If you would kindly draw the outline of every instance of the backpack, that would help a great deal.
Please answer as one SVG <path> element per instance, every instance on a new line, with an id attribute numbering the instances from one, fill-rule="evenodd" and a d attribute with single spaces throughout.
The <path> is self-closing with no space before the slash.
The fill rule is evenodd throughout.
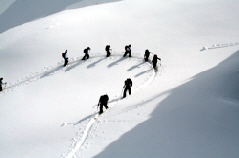
<path id="1" fill-rule="evenodd" d="M 128 49 L 128 46 L 125 46 L 125 51 L 129 50 Z"/>
<path id="2" fill-rule="evenodd" d="M 109 99 L 108 95 L 104 95 L 105 100 L 107 103 Z"/>
<path id="3" fill-rule="evenodd" d="M 108 95 L 102 95 L 100 98 L 100 102 L 103 103 L 104 103 L 108 102 L 109 98 Z"/>
<path id="4" fill-rule="evenodd" d="M 84 49 L 84 53 L 88 53 L 88 49 Z"/>
<path id="5" fill-rule="evenodd" d="M 126 51 L 130 52 L 131 50 L 130 46 L 127 46 L 126 49 Z"/>
<path id="6" fill-rule="evenodd" d="M 129 77 L 127 80 L 131 87 L 132 87 L 132 81 Z"/>
<path id="7" fill-rule="evenodd" d="M 105 49 L 105 51 L 109 51 L 110 46 L 108 44 Z"/>
<path id="8" fill-rule="evenodd" d="M 65 53 L 62 53 L 62 57 L 65 58 Z"/>

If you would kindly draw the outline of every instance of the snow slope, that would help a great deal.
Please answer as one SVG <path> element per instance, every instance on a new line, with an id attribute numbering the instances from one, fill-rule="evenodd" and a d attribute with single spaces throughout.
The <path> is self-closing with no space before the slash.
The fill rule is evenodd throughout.
<path id="1" fill-rule="evenodd" d="M 0 157 L 9 158 L 76 157 L 105 157 L 116 158 L 120 157 L 129 158 L 161 157 L 166 158 L 182 157 L 235 158 L 239 155 L 238 121 L 239 117 L 238 91 L 239 87 L 238 80 L 238 26 L 239 22 L 237 13 L 239 1 L 231 0 L 219 0 L 215 1 L 197 0 L 172 1 L 148 0 L 127 0 L 109 3 L 113 0 L 83 1 L 58 1 L 54 0 L 37 2 L 16 0 L 17 1 L 1 1 L 0 30 L 0 69 L 1 75 L 8 84 L 6 88 L 0 95 Z M 153 53 L 157 53 L 162 60 L 157 73 L 153 71 L 150 63 L 143 63 L 143 56 L 145 49 L 149 49 Z M 96 105 L 100 96 L 106 93 L 110 96 L 110 109 L 95 121 L 94 117 L 97 112 Z M 124 80 L 129 77 L 133 79 L 133 94 L 125 100 L 119 100 L 123 88 Z M 132 44 L 133 58 L 122 58 L 125 44 Z M 67 48 L 70 59 L 70 63 L 66 68 L 62 68 L 63 62 L 61 55 Z M 84 62 L 80 60 L 83 55 L 83 48 L 91 47 L 90 60 Z M 108 43 L 113 49 L 113 55 L 109 58 L 105 58 L 104 48 Z M 32 10 L 30 14 L 25 8 Z"/>

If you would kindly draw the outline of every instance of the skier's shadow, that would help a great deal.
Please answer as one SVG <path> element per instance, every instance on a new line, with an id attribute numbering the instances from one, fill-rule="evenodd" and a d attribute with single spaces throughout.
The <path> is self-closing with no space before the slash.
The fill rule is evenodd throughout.
<path id="1" fill-rule="evenodd" d="M 77 59 L 79 60 L 74 63 L 76 64 L 71 64 L 71 66 L 67 67 L 65 71 L 69 71 L 75 68 L 83 63 L 83 62 L 85 62 L 80 59 Z"/>
<path id="2" fill-rule="evenodd" d="M 90 68 L 96 67 L 94 66 L 99 63 L 105 59 L 107 58 L 105 57 L 101 59 L 95 62 L 94 62 L 87 66 L 88 70 Z"/>
<path id="3" fill-rule="evenodd" d="M 58 71 L 64 67 L 61 66 L 59 66 L 57 67 L 52 70 L 46 71 L 42 76 L 41 74 L 40 79 L 44 78 L 48 76 L 50 76 L 54 74 L 54 72 Z"/>
<path id="4" fill-rule="evenodd" d="M 153 69 L 150 69 L 146 71 L 143 71 L 135 75 L 134 77 L 138 77 L 152 70 Z"/>
<path id="5" fill-rule="evenodd" d="M 143 62 L 137 65 L 132 66 L 131 68 L 126 71 L 132 71 L 132 70 L 137 68 L 141 65 L 145 63 L 146 62 Z"/>
<path id="6" fill-rule="evenodd" d="M 121 58 L 114 62 L 113 62 L 106 67 L 110 68 L 114 66 L 114 65 L 118 65 L 118 63 L 123 61 L 124 60 L 128 58 L 124 57 L 121 57 Z"/>

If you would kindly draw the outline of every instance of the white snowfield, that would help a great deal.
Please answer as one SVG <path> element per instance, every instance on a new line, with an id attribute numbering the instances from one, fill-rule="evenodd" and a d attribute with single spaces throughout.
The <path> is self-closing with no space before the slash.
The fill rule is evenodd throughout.
<path id="1" fill-rule="evenodd" d="M 237 13 L 239 9 L 239 1 L 233 0 L 173 0 L 169 1 L 151 0 L 45 0 L 38 1 L 25 0 L 0 0 L 0 75 L 7 84 L 0 94 L 0 158 L 7 158 L 177 158 L 239 158 L 239 74 L 238 70 L 239 66 L 239 17 Z M 143 58 L 146 48 L 151 52 L 150 61 L 155 53 L 161 58 L 162 62 L 158 61 L 158 71 L 153 71 L 151 62 L 145 62 Z M 100 96 L 107 93 L 109 97 L 109 109 L 97 118 L 99 110 L 97 106 Z M 121 100 L 124 82 L 128 77 L 133 80 L 132 94 Z M 90 58 L 86 61 L 82 61 L 83 51 L 86 47 L 91 47 Z M 132 57 L 123 57 L 125 45 L 132 45 Z M 68 49 L 69 64 L 64 68 L 61 54 Z M 110 45 L 112 49 L 112 55 L 106 59 L 105 46 Z"/>

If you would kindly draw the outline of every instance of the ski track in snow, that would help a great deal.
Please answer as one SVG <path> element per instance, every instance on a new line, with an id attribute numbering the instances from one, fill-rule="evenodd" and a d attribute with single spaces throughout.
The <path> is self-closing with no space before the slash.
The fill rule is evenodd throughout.
<path id="1" fill-rule="evenodd" d="M 94 114 L 87 118 L 84 124 L 84 128 L 80 128 L 82 129 L 76 134 L 77 136 L 71 140 L 73 140 L 71 147 L 66 154 L 61 155 L 61 158 L 75 158 L 76 156 L 76 154 L 78 154 L 82 151 L 90 146 L 90 145 L 91 144 L 87 143 L 87 139 L 93 135 L 99 126 L 99 122 L 101 122 L 102 118 L 106 118 L 104 115 L 105 112 L 103 114 L 98 117 L 96 117 L 98 114 L 98 112 Z M 158 71 L 154 71 L 154 69 L 151 69 L 151 75 L 145 80 L 144 80 L 142 84 L 138 84 L 141 85 L 136 87 L 137 88 L 132 89 L 132 95 L 142 89 L 149 85 L 154 79 L 161 75 L 161 74 L 164 69 L 164 68 L 162 65 L 162 63 L 160 63 L 160 68 L 159 66 Z M 112 107 L 121 102 L 125 101 L 128 98 L 122 99 L 121 98 L 123 97 L 119 96 L 115 96 L 115 98 L 111 99 L 109 102 L 109 109 L 105 111 L 108 112 L 106 111 L 110 111 L 110 107 Z M 68 125 L 74 125 L 76 124 L 68 123 L 63 123 L 62 127 L 63 126 Z M 153 67 L 151 65 L 151 62 L 147 62 L 149 67 Z M 141 59 L 142 61 L 142 57 L 137 59 Z"/>
<path id="2" fill-rule="evenodd" d="M 204 47 L 199 51 L 203 51 L 213 49 L 223 48 L 228 47 L 235 46 L 239 45 L 239 42 L 234 42 L 236 43 L 222 44 L 214 44 L 210 47 Z"/>
<path id="3" fill-rule="evenodd" d="M 32 82 L 35 82 L 45 77 L 54 75 L 55 74 L 62 71 L 69 71 L 73 69 L 86 62 L 93 62 L 93 60 L 101 57 L 106 59 L 105 55 L 101 55 L 97 54 L 96 55 L 92 55 L 88 60 L 84 61 L 80 60 L 83 58 L 79 57 L 75 58 L 70 58 L 67 66 L 63 68 L 64 61 L 59 62 L 55 65 L 51 66 L 45 66 L 40 72 L 36 72 L 32 73 L 28 76 L 18 80 L 17 81 L 13 83 L 9 83 L 7 87 L 3 87 L 4 89 L 1 93 L 0 91 L 0 96 L 4 95 L 5 93 L 13 91 L 18 88 L 20 88 L 27 85 Z M 93 135 L 97 128 L 97 124 L 100 122 L 101 118 L 105 118 L 103 114 L 96 119 L 94 118 L 98 115 L 98 111 L 96 113 L 91 115 L 86 118 L 82 122 L 85 126 L 77 133 L 77 137 L 73 138 L 73 143 L 72 141 L 71 147 L 67 153 L 62 155 L 61 158 L 73 158 L 76 153 L 81 151 L 89 146 L 90 145 L 86 143 L 88 137 Z M 152 69 L 152 65 L 151 61 L 147 62 L 146 61 L 147 66 L 151 68 L 150 72 L 152 72 L 149 77 L 140 84 L 136 88 L 132 89 L 132 95 L 140 90 L 144 88 L 148 85 L 156 78 L 161 75 L 162 72 L 164 68 L 160 62 L 159 70 L 155 72 L 153 68 Z M 118 103 L 123 101 L 126 99 L 121 99 L 121 96 L 115 96 L 114 98 L 109 101 L 109 107 L 113 107 L 114 106 Z M 108 59 L 116 59 L 123 56 L 123 54 L 112 54 Z M 144 59 L 141 57 L 139 57 L 136 53 L 135 57 L 133 53 L 131 58 L 142 61 Z M 71 125 L 75 125 L 79 123 L 74 124 L 70 123 L 64 123 L 60 126 Z M 110 112 L 110 109 L 106 110 Z M 129 57 L 124 57 L 127 58 Z"/>
<path id="4" fill-rule="evenodd" d="M 46 66 L 39 72 L 32 72 L 30 75 L 17 80 L 18 81 L 11 83 L 6 84 L 8 85 L 3 86 L 3 90 L 4 91 L 0 92 L 0 96 L 4 95 L 6 93 L 13 91 L 18 88 L 20 88 L 27 85 L 32 82 L 35 82 L 45 77 L 54 75 L 55 73 L 63 71 L 69 71 L 72 69 L 73 69 L 86 62 L 93 62 L 93 60 L 98 58 L 101 57 L 107 59 L 113 59 L 117 57 L 121 57 L 124 55 L 122 54 L 112 54 L 110 57 L 106 58 L 105 55 L 101 54 L 92 54 L 90 58 L 87 60 L 83 61 L 81 57 L 70 58 L 67 66 L 65 67 L 63 67 L 64 61 L 59 62 L 55 65 L 51 66 Z M 136 54 L 136 56 L 132 56 L 134 55 L 133 53 L 131 58 L 136 59 L 142 60 L 143 59 Z"/>

